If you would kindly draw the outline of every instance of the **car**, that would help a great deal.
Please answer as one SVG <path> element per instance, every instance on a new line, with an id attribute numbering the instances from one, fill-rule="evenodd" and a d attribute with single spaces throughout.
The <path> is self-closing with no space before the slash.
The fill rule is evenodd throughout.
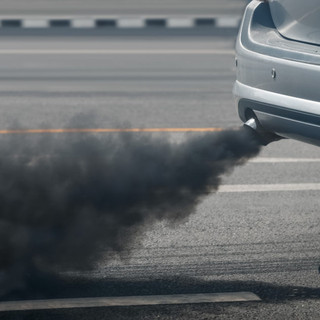
<path id="1" fill-rule="evenodd" d="M 319 0 L 292 1 L 284 0 L 253 0 L 247 6 L 241 24 L 236 43 L 236 58 L 235 58 L 237 78 L 234 85 L 233 91 L 239 116 L 241 120 L 264 135 L 266 144 L 271 141 L 283 138 L 290 138 L 320 146 L 320 5 Z"/>

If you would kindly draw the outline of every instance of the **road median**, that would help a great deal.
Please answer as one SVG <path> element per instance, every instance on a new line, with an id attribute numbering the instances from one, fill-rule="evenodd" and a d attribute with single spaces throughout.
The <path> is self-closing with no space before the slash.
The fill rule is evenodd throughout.
<path id="1" fill-rule="evenodd" d="M 109 32 L 126 31 L 135 31 L 139 30 L 146 31 L 160 31 L 168 33 L 175 30 L 180 30 L 184 31 L 191 30 L 214 30 L 215 32 L 224 30 L 237 30 L 241 21 L 241 17 L 236 15 L 231 16 L 148 16 L 144 17 L 134 16 L 127 16 L 123 17 L 113 16 L 91 16 L 87 17 L 81 16 L 51 16 L 41 17 L 23 16 L 19 17 L 11 16 L 4 16 L 0 17 L 0 33 L 3 34 L 6 32 L 12 33 L 13 31 L 17 33 L 23 33 L 32 31 L 53 34 L 55 31 L 59 33 L 62 31 L 66 32 L 70 31 L 79 33 L 91 31 L 105 31 Z"/>

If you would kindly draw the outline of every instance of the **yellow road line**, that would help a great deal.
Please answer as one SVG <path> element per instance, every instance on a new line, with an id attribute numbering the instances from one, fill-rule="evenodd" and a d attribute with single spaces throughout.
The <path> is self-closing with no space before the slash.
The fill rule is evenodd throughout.
<path id="1" fill-rule="evenodd" d="M 224 130 L 221 128 L 69 128 L 61 129 L 27 129 L 5 130 L 0 130 L 0 134 L 21 134 L 42 133 L 105 133 L 128 132 L 218 132 Z"/>

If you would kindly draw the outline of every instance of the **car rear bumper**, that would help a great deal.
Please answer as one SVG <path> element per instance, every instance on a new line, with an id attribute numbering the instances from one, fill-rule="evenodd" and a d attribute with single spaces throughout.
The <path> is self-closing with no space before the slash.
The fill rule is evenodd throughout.
<path id="1" fill-rule="evenodd" d="M 284 137 L 292 138 L 315 144 L 320 145 L 320 46 L 301 43 L 283 38 L 278 32 L 273 23 L 268 3 L 255 0 L 248 5 L 240 28 L 236 46 L 237 82 L 235 82 L 234 89 L 239 115 L 243 122 L 254 113 L 264 128 Z"/>

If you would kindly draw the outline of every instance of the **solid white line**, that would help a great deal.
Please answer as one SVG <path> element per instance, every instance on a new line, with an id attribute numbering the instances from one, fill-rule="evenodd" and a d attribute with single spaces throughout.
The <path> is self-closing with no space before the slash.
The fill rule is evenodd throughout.
<path id="1" fill-rule="evenodd" d="M 155 55 L 234 55 L 234 50 L 223 49 L 219 50 L 219 49 L 214 50 L 206 49 L 201 50 L 201 49 L 196 50 L 190 49 L 180 50 L 182 49 L 150 50 L 120 50 L 98 49 L 94 50 L 86 49 L 72 50 L 74 49 L 58 49 L 54 50 L 40 49 L 0 49 L 0 55 L 12 54 L 17 55 L 24 55 L 28 54 L 33 55 L 84 55 L 88 54 L 95 55 Z"/>
<path id="2" fill-rule="evenodd" d="M 261 184 L 239 185 L 221 185 L 218 190 L 218 193 L 231 193 L 254 192 L 268 192 L 291 191 L 320 191 L 320 183 L 298 183 L 294 184 Z"/>
<path id="3" fill-rule="evenodd" d="M 187 28 L 194 27 L 194 20 L 192 19 L 178 19 L 172 18 L 167 20 L 167 27 L 172 28 Z"/>
<path id="4" fill-rule="evenodd" d="M 34 310 L 57 309 L 76 308 L 99 307 L 122 306 L 160 305 L 208 303 L 225 302 L 236 302 L 261 301 L 261 299 L 256 295 L 250 292 L 229 292 L 227 293 L 216 293 L 194 294 L 165 295 L 145 296 L 119 297 L 108 297 L 86 298 L 62 299 L 39 300 L 17 301 L 0 302 L 0 311 L 11 311 Z"/>
<path id="5" fill-rule="evenodd" d="M 318 163 L 320 162 L 320 158 L 270 158 L 258 157 L 260 158 L 255 158 L 248 161 L 251 163 Z"/>

